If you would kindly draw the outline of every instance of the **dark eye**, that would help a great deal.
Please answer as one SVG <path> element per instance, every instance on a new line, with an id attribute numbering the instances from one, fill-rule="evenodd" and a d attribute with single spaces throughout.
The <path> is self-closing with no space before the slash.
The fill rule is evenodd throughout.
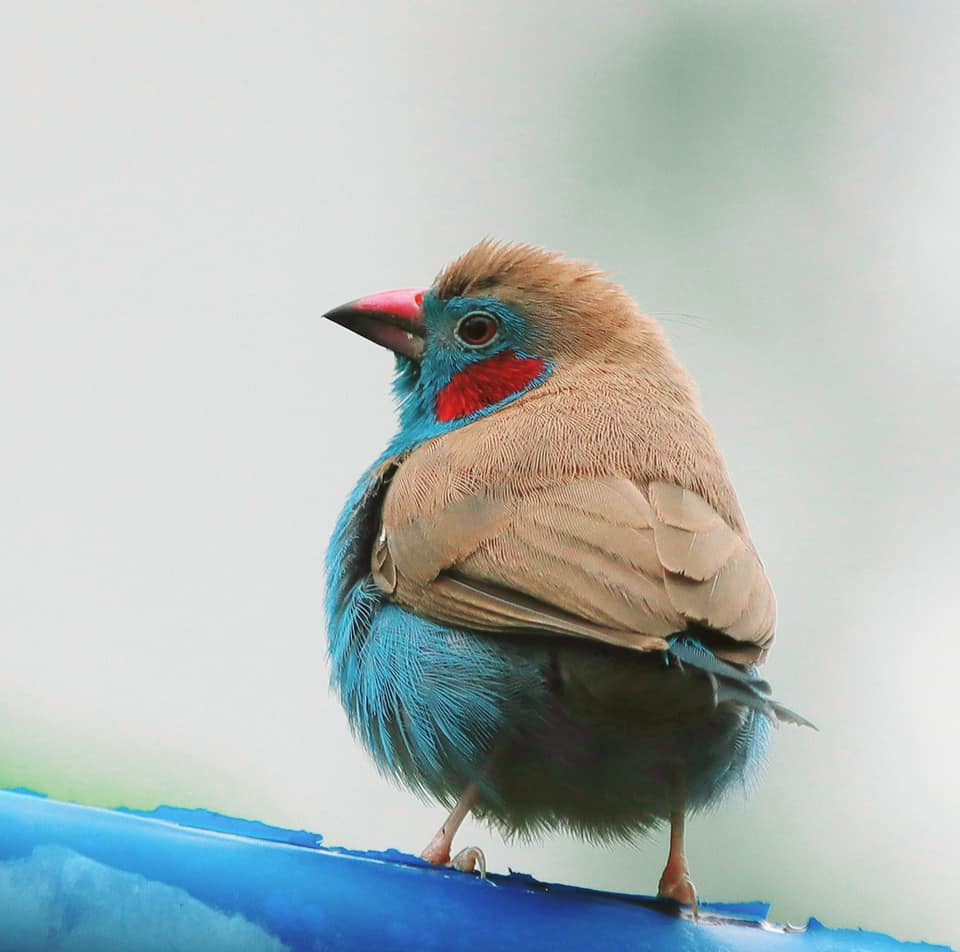
<path id="1" fill-rule="evenodd" d="M 469 347 L 480 347 L 490 342 L 497 335 L 499 328 L 497 321 L 487 313 L 479 311 L 473 311 L 464 316 L 457 325 L 455 332 L 458 338 Z"/>

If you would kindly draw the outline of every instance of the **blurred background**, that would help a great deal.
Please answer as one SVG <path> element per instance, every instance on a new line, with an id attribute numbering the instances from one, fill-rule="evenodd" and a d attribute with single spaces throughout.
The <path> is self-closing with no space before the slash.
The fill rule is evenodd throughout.
<path id="1" fill-rule="evenodd" d="M 779 638 L 766 669 L 779 699 L 815 720 L 822 732 L 780 729 L 759 791 L 691 824 L 688 853 L 701 895 L 712 900 L 770 899 L 776 918 L 885 929 L 900 937 L 960 943 L 953 907 L 960 884 L 956 568 L 960 524 L 958 426 L 960 139 L 960 7 L 953 3 L 757 2 L 356 3 L 9 4 L 0 36 L 0 645 L 0 782 L 97 805 L 191 805 L 323 833 L 330 844 L 420 851 L 444 813 L 383 781 L 352 738 L 328 684 L 322 597 L 323 549 L 344 496 L 392 433 L 391 356 L 320 320 L 322 311 L 366 292 L 429 282 L 442 265 L 484 235 L 533 242 L 599 262 L 662 322 L 699 386 L 780 601 Z M 561 837 L 512 845 L 474 825 L 460 839 L 484 847 L 491 867 L 608 889 L 653 892 L 666 854 L 665 834 L 633 847 L 596 847 Z"/>

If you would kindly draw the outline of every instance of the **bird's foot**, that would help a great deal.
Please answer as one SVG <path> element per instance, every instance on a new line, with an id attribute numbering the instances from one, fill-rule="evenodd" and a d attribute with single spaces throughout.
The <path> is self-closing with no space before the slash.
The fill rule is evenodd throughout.
<path id="1" fill-rule="evenodd" d="M 445 866 L 450 864 L 450 843 L 441 830 L 420 854 L 422 859 L 434 865 Z"/>
<path id="2" fill-rule="evenodd" d="M 673 869 L 669 864 L 660 881 L 658 889 L 658 897 L 671 900 L 681 904 L 691 906 L 694 919 L 699 921 L 699 908 L 696 888 L 689 875 L 685 869 Z"/>
<path id="3" fill-rule="evenodd" d="M 486 879 L 486 862 L 484 854 L 478 847 L 468 847 L 461 850 L 451 859 L 449 840 L 443 836 L 441 831 L 421 853 L 421 858 L 434 865 L 443 866 L 465 872 L 479 871 L 481 878 Z"/>
<path id="4" fill-rule="evenodd" d="M 481 879 L 486 879 L 486 862 L 484 853 L 479 847 L 466 847 L 458 852 L 448 864 L 451 867 L 463 872 L 471 872 L 478 871 Z"/>

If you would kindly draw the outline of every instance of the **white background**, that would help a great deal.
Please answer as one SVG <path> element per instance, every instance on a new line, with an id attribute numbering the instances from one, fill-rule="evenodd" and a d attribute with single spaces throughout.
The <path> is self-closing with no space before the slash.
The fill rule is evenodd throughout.
<path id="1" fill-rule="evenodd" d="M 325 309 L 367 292 L 428 282 L 445 262 L 485 235 L 530 241 L 600 262 L 662 321 L 698 383 L 780 601 L 780 632 L 766 671 L 780 699 L 817 721 L 822 731 L 779 730 L 761 790 L 691 824 L 688 847 L 696 882 L 707 899 L 773 899 L 776 917 L 885 929 L 905 938 L 960 942 L 952 906 L 960 886 L 957 737 L 958 323 L 959 18 L 955 4 L 833 3 L 117 3 L 3 5 L 0 66 L 0 783 L 105 805 L 189 804 L 321 832 L 335 845 L 420 850 L 443 814 L 378 778 L 329 692 L 321 593 L 323 548 L 345 494 L 392 433 L 389 355 L 319 319 Z M 599 848 L 563 838 L 513 845 L 474 825 L 462 837 L 485 848 L 492 867 L 605 888 L 653 892 L 665 854 L 663 834 L 638 847 Z"/>

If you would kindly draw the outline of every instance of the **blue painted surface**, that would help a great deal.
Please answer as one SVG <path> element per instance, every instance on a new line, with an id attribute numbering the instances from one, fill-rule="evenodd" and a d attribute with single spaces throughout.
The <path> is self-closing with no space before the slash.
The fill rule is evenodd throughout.
<path id="1" fill-rule="evenodd" d="M 166 952 L 282 952 L 286 950 L 537 950 L 728 950 L 778 948 L 793 951 L 935 949 L 856 930 L 831 930 L 812 920 L 804 932 L 790 933 L 762 922 L 767 907 L 757 903 L 706 906 L 700 925 L 676 916 L 674 907 L 654 900 L 541 883 L 525 875 L 493 876 L 485 882 L 471 875 L 427 866 L 420 859 L 395 852 L 375 853 L 323 848 L 320 835 L 224 817 L 205 811 L 162 807 L 148 814 L 86 807 L 13 791 L 0 791 L 0 952 L 136 952 L 162 949 Z"/>

